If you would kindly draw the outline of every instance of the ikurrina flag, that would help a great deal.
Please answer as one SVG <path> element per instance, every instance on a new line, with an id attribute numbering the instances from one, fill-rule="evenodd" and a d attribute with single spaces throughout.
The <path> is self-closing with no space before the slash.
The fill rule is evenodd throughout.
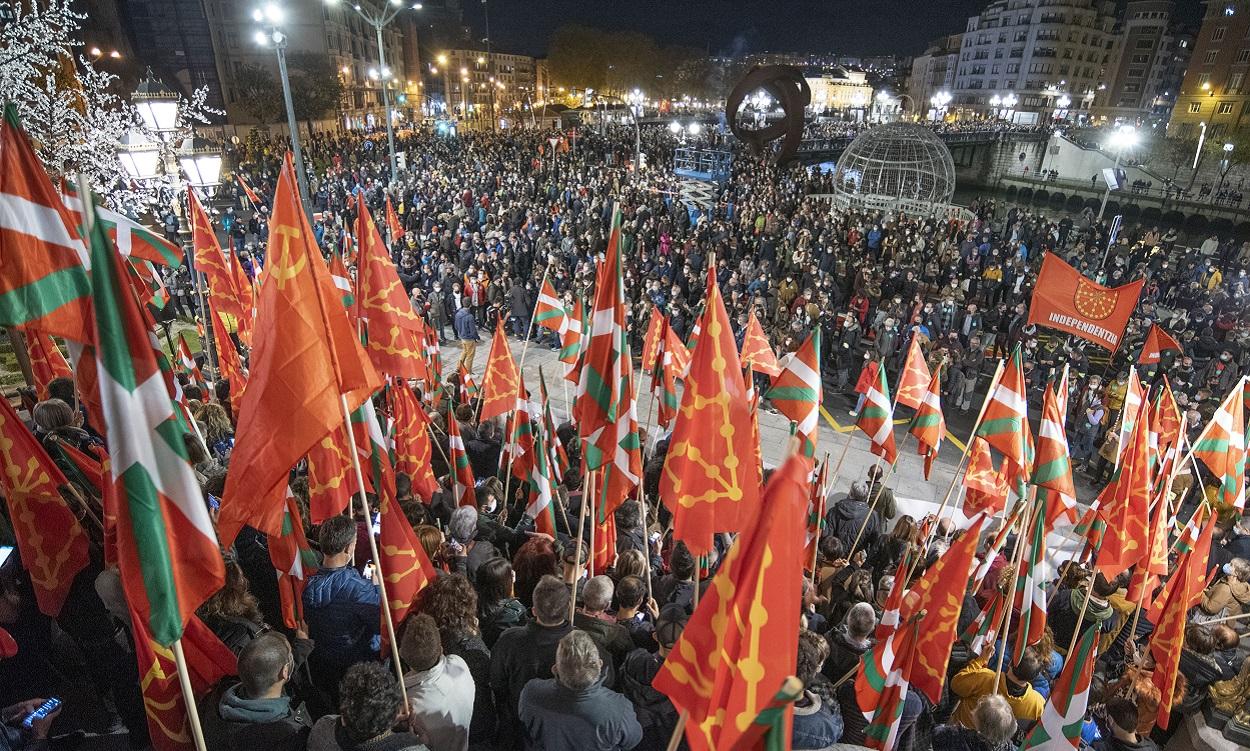
<path id="1" fill-rule="evenodd" d="M 674 515 L 674 538 L 685 542 L 693 556 L 705 555 L 711 550 L 714 532 L 738 530 L 742 521 L 755 513 L 761 481 L 754 458 L 749 427 L 750 409 L 737 350 L 727 313 L 713 274 L 709 269 L 707 300 L 700 327 L 704 330 L 695 349 L 660 481 L 659 494 Z"/>
<path id="2" fill-rule="evenodd" d="M 0 474 L 0 489 L 6 501 L 23 566 L 28 571 L 37 603 L 41 612 L 50 617 L 58 616 L 75 577 L 89 563 L 89 541 L 75 514 L 68 506 L 59 491 L 68 481 L 37 439 L 20 419 L 7 398 L 0 398 L 0 456 L 4 469 Z"/>
<path id="3" fill-rule="evenodd" d="M 1030 446 L 1032 442 L 1027 419 L 1027 406 L 1020 345 L 1016 346 L 1009 362 L 991 393 L 976 435 L 984 438 L 990 446 L 1001 452 L 1016 468 L 1028 471 L 1030 464 Z"/>
<path id="4" fill-rule="evenodd" d="M 155 231 L 143 226 L 123 215 L 98 206 L 95 212 L 110 239 L 114 242 L 119 253 L 131 262 L 144 261 L 154 264 L 176 268 L 185 263 L 185 254 L 182 248 L 167 240 Z M 75 185 L 70 182 L 62 182 L 62 201 L 73 215 L 77 224 L 81 227 L 82 204 Z"/>
<path id="5" fill-rule="evenodd" d="M 214 311 L 231 316 L 236 320 L 240 339 L 246 344 L 252 344 L 253 309 L 255 302 L 252 288 L 232 250 L 220 245 L 207 215 L 194 190 L 189 190 L 187 200 L 191 223 L 195 270 L 204 274 L 208 285 L 209 302 Z M 271 261 L 274 240 L 279 238 L 271 230 Z"/>
<path id="6" fill-rule="evenodd" d="M 544 434 L 544 444 L 547 450 L 548 462 L 551 476 L 558 484 L 570 469 L 571 464 L 567 453 L 558 435 L 554 418 L 549 399 L 543 371 L 540 365 L 539 371 L 540 391 L 540 398 L 542 413 L 542 430 Z"/>
<path id="7" fill-rule="evenodd" d="M 404 236 L 405 232 L 393 206 L 389 194 L 385 199 L 385 217 L 389 235 L 389 240 L 392 244 Z M 363 208 L 363 202 L 361 202 L 361 208 Z"/>
<path id="8" fill-rule="evenodd" d="M 540 406 L 531 400 L 528 390 L 522 384 L 518 384 L 514 399 L 514 410 L 506 421 L 503 450 L 501 454 L 501 463 L 507 463 L 511 475 L 524 482 L 528 478 L 534 461 L 535 446 L 534 441 L 534 421 L 539 416 Z"/>
<path id="9" fill-rule="evenodd" d="M 1052 383 L 1048 384 L 1044 393 L 1043 406 L 1037 442 L 1037 454 L 1033 469 L 1032 483 L 1045 492 L 1046 500 L 1045 520 L 1047 528 L 1052 528 L 1058 519 L 1064 518 L 1069 525 L 1077 521 L 1075 494 L 1065 424 L 1065 409 L 1060 405 L 1057 393 L 1067 393 L 1066 369 L 1057 392 Z"/>
<path id="10" fill-rule="evenodd" d="M 974 620 L 960 636 L 961 640 L 967 643 L 971 652 L 978 655 L 984 653 L 987 645 L 992 645 L 996 643 L 1004 609 L 1007 603 L 1007 596 L 1000 590 L 996 588 L 990 600 Z"/>
<path id="11" fill-rule="evenodd" d="M 237 414 L 236 442 L 219 517 L 219 528 L 223 541 L 230 544 L 243 524 L 267 534 L 277 534 L 281 529 L 283 489 L 292 466 L 335 427 L 343 424 L 345 411 L 361 405 L 382 383 L 352 330 L 296 194 L 294 171 L 289 154 L 283 165 L 274 199 L 267 277 L 261 289 L 256 336 L 250 359 L 249 382 Z"/>
<path id="12" fill-rule="evenodd" d="M 554 536 L 555 532 L 553 501 L 556 493 L 547 441 L 548 437 L 554 438 L 554 434 L 544 435 L 545 430 L 538 430 L 534 437 L 534 458 L 527 480 L 529 489 L 527 505 L 525 513 L 534 520 L 536 531 Z"/>
<path id="13" fill-rule="evenodd" d="M 191 383 L 200 387 L 204 392 L 204 396 L 208 399 L 207 382 L 195 360 L 185 337 L 185 333 L 179 333 L 177 357 L 179 366 L 188 377 Z"/>
<path id="14" fill-rule="evenodd" d="M 30 362 L 35 380 L 36 389 L 39 399 L 44 400 L 49 399 L 48 384 L 57 378 L 72 378 L 73 374 L 67 361 L 51 337 L 43 331 L 36 329 L 26 329 L 24 335 Z"/>
<path id="15" fill-rule="evenodd" d="M 343 262 L 341 255 L 333 252 L 329 265 L 330 278 L 334 286 L 341 294 L 341 301 L 344 307 L 355 320 L 355 293 L 349 272 Z"/>
<path id="16" fill-rule="evenodd" d="M 547 329 L 557 334 L 563 334 L 568 325 L 568 316 L 558 295 L 549 279 L 544 278 L 536 300 L 534 315 L 534 324 Z"/>
<path id="17" fill-rule="evenodd" d="M 1137 304 L 1145 280 L 1139 280 L 1114 288 L 1104 287 L 1083 276 L 1079 271 L 1052 253 L 1045 253 L 1034 289 L 1027 324 L 1038 324 L 1070 334 L 1094 343 L 1112 352 L 1118 349 L 1125 328 Z"/>
<path id="18" fill-rule="evenodd" d="M 824 520 L 827 476 L 828 468 L 827 462 L 822 462 L 819 469 L 811 484 L 811 495 L 809 500 L 804 558 L 805 566 L 810 572 L 818 557 L 818 547 Z"/>
<path id="19" fill-rule="evenodd" d="M 822 385 L 820 371 L 820 330 L 818 326 L 789 359 L 779 376 L 775 379 L 767 397 L 775 408 L 795 424 L 795 430 L 803 441 L 803 452 L 809 456 L 814 456 L 819 432 L 819 412 L 822 395 Z"/>
<path id="20" fill-rule="evenodd" d="M 1081 746 L 1081 731 L 1089 701 L 1092 678 L 1097 656 L 1098 630 L 1097 626 L 1091 626 L 1084 631 L 1074 651 L 1065 662 L 1063 669 L 1052 688 L 1050 697 L 1038 722 L 1025 738 L 1021 751 L 1071 751 Z"/>
<path id="21" fill-rule="evenodd" d="M 918 439 L 918 453 L 924 457 L 924 476 L 928 481 L 932 465 L 938 454 L 946 429 L 940 401 L 941 387 L 939 370 L 934 371 L 912 422 L 909 432 Z"/>
<path id="22" fill-rule="evenodd" d="M 1244 376 L 1226 397 L 1198 438 L 1193 443 L 1193 455 L 1205 465 L 1218 481 L 1217 501 L 1222 504 L 1230 505 L 1239 510 L 1245 509 L 1245 481 L 1246 447 L 1243 390 L 1248 382 Z"/>
<path id="23" fill-rule="evenodd" d="M 557 358 L 566 365 L 563 378 L 576 384 L 580 383 L 581 376 L 582 356 L 586 344 L 584 332 L 588 329 L 584 302 L 580 299 L 575 299 L 573 308 L 566 312 L 566 325 L 560 333 L 560 349 Z"/>
<path id="24" fill-rule="evenodd" d="M 413 493 L 426 503 L 431 503 L 434 494 L 439 488 L 432 466 L 432 444 L 429 431 L 429 419 L 413 392 L 404 381 L 392 385 L 388 392 L 392 421 L 392 434 L 395 471 L 406 474 L 410 479 Z"/>
<path id="25" fill-rule="evenodd" d="M 668 696 L 678 710 L 688 713 L 685 735 L 692 750 L 732 749 L 796 668 L 801 582 L 803 574 L 802 547 L 794 543 L 804 534 L 812 459 L 795 453 L 776 471 L 750 517 L 743 520 L 742 530 L 654 681 L 652 687 Z"/>
<path id="26" fill-rule="evenodd" d="M 970 517 L 984 510 L 992 516 L 1001 512 L 1006 508 L 1007 492 L 1006 483 L 1001 474 L 994 467 L 989 445 L 984 438 L 974 437 L 963 482 L 965 490 L 963 505 L 964 514 Z"/>
<path id="27" fill-rule="evenodd" d="M 99 390 L 110 454 L 111 481 L 106 488 L 105 507 L 115 519 L 116 551 L 123 586 L 129 605 L 157 643 L 167 646 L 179 638 L 193 611 L 224 584 L 224 568 L 215 532 L 186 451 L 187 422 L 172 398 L 166 376 L 158 366 L 154 337 L 126 282 L 124 264 L 100 224 L 89 217 L 92 264 L 92 296 L 96 325 L 95 340 Z"/>
<path id="28" fill-rule="evenodd" d="M 1044 587 L 1050 580 L 1047 570 L 1046 545 L 1047 528 L 1043 513 L 1031 513 L 1032 518 L 1025 541 L 1024 556 L 1015 583 L 1015 607 L 1018 614 L 1018 623 L 1015 634 L 1012 664 L 1017 664 L 1022 657 L 1026 646 L 1036 645 L 1043 638 L 1047 616 L 1047 593 Z"/>
<path id="29" fill-rule="evenodd" d="M 357 201 L 356 235 L 361 247 L 357 261 L 358 274 L 356 312 L 365 329 L 368 355 L 377 371 L 394 376 L 416 378 L 424 372 L 420 342 L 422 322 L 398 278 L 395 266 L 364 201 Z"/>
<path id="30" fill-rule="evenodd" d="M 141 615 L 131 606 L 131 617 L 140 688 L 142 693 L 152 747 L 156 751 L 191 751 L 195 749 L 186 706 L 180 686 L 174 653 L 168 645 L 162 645 L 149 631 Z M 198 617 L 192 616 L 188 622 L 182 641 L 192 692 L 200 700 L 223 678 L 237 674 L 236 657 Z"/>
<path id="31" fill-rule="evenodd" d="M 477 506 L 474 474 L 469 462 L 458 421 L 454 415 L 449 415 L 447 422 L 447 430 L 449 446 L 449 457 L 451 464 L 451 483 L 456 506 Z"/>
<path id="32" fill-rule="evenodd" d="M 295 497 L 288 486 L 285 499 L 286 508 L 283 520 L 281 534 L 268 536 L 268 548 L 271 561 L 276 571 L 283 619 L 286 626 L 295 630 L 303 620 L 302 596 L 308 578 L 316 569 L 316 557 L 305 536 L 303 524 Z"/>
<path id="33" fill-rule="evenodd" d="M 882 608 L 882 614 L 876 627 L 875 637 L 878 642 L 885 640 L 895 633 L 900 623 L 900 614 L 907 588 L 907 573 L 909 569 L 909 556 L 901 555 L 893 576 L 893 583 Z"/>
<path id="34" fill-rule="evenodd" d="M 771 347 L 760 323 L 753 309 L 749 316 L 748 323 L 744 334 L 740 357 L 743 366 L 754 372 L 761 373 L 771 378 L 777 377 L 781 371 L 777 358 Z"/>
<path id="35" fill-rule="evenodd" d="M 505 326 L 497 325 L 494 333 L 482 385 L 482 403 L 479 420 L 486 421 L 515 410 L 517 394 L 521 386 L 521 376 L 504 331 Z"/>
<path id="36" fill-rule="evenodd" d="M 887 751 L 895 748 L 905 697 L 909 689 L 908 677 L 912 672 L 917 653 L 915 646 L 920 626 L 917 621 L 903 625 L 865 654 L 854 684 L 856 702 L 868 723 L 864 731 L 865 737 L 864 743 L 867 747 Z"/>
<path id="37" fill-rule="evenodd" d="M 1160 362 L 1162 352 L 1169 350 L 1183 352 L 1183 347 L 1174 337 L 1156 323 L 1152 323 L 1138 359 L 1138 364 L 1155 364 Z"/>
<path id="38" fill-rule="evenodd" d="M 1116 458 L 1116 466 L 1119 466 L 1128 440 L 1132 433 L 1138 415 L 1145 400 L 1145 393 L 1135 367 L 1131 367 L 1123 405 L 1120 414 L 1121 418 L 1119 427 Z"/>
<path id="39" fill-rule="evenodd" d="M 1123 458 L 1111 481 L 1098 496 L 1099 516 L 1105 526 L 1095 568 L 1111 578 L 1139 562 L 1149 554 L 1148 506 L 1151 493 L 1151 480 L 1147 442 L 1149 431 L 1148 409 L 1140 409 L 1131 438 L 1123 453 Z"/>
<path id="40" fill-rule="evenodd" d="M 77 222 L 65 207 L 19 125 L 16 104 L 6 105 L 3 122 L 0 126 L 0 326 L 31 326 L 49 334 L 82 343 L 91 343 L 94 332 L 91 307 L 90 258 Z"/>
<path id="41" fill-rule="evenodd" d="M 872 453 L 885 459 L 889 463 L 893 465 L 897 458 L 897 451 L 893 430 L 893 406 L 886 377 L 885 366 L 876 368 L 876 376 L 865 395 L 865 400 L 857 421 L 857 426 L 870 440 L 870 449 Z"/>
<path id="42" fill-rule="evenodd" d="M 897 388 L 895 402 L 918 410 L 924 401 L 926 390 L 930 385 L 932 378 L 923 354 L 918 336 L 912 336 L 905 362 Z"/>

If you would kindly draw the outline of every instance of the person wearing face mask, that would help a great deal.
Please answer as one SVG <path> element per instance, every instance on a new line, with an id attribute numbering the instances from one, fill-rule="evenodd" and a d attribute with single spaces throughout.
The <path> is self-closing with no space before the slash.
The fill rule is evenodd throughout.
<path id="1" fill-rule="evenodd" d="M 1233 359 L 1231 349 L 1225 348 L 1220 351 L 1219 356 L 1208 364 L 1202 375 L 1201 383 L 1211 389 L 1214 395 L 1221 397 L 1229 392 L 1239 377 L 1240 369 Z"/>

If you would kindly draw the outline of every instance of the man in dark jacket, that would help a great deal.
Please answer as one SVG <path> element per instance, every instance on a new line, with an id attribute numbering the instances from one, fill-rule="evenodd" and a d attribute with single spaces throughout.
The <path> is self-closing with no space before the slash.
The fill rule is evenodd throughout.
<path id="1" fill-rule="evenodd" d="M 881 518 L 867 503 L 868 493 L 867 484 L 861 481 L 852 484 L 849 495 L 834 505 L 825 516 L 829 532 L 841 541 L 844 549 L 850 554 L 853 544 L 856 550 L 869 550 L 874 547 L 884 528 Z"/>
<path id="2" fill-rule="evenodd" d="M 1136 703 L 1124 697 L 1116 697 L 1109 700 L 1105 705 L 1108 722 L 1107 728 L 1109 732 L 1094 746 L 1097 751 L 1157 751 L 1158 747 L 1151 739 L 1140 737 L 1137 733 L 1139 711 Z"/>
<path id="3" fill-rule="evenodd" d="M 863 654 L 873 646 L 872 635 L 876 625 L 876 614 L 871 603 L 856 603 L 849 611 L 846 618 L 846 623 L 829 631 L 826 636 L 829 646 L 829 655 L 824 662 L 823 673 L 832 682 L 837 682 L 847 673 L 859 665 Z"/>
<path id="4" fill-rule="evenodd" d="M 284 636 L 276 632 L 268 632 L 254 638 L 242 651 L 238 659 L 239 680 L 227 679 L 217 685 L 204 701 L 201 711 L 206 746 L 224 751 L 303 751 L 311 726 L 311 721 L 301 707 L 291 708 L 291 698 L 283 692 L 295 665 L 291 647 Z"/>
<path id="5" fill-rule="evenodd" d="M 655 640 L 658 645 L 658 653 L 639 647 L 628 654 L 622 666 L 620 677 L 621 692 L 633 703 L 637 718 L 643 730 L 643 739 L 639 746 L 639 751 L 659 751 L 666 748 L 679 714 L 668 697 L 652 687 L 652 682 L 684 629 L 688 616 L 684 607 L 675 603 L 662 607 L 656 620 Z"/>
<path id="6" fill-rule="evenodd" d="M 1070 643 L 1083 607 L 1087 589 L 1059 589 L 1050 606 L 1048 621 L 1053 633 L 1055 643 L 1058 648 L 1065 651 Z M 1095 578 L 1090 589 L 1092 596 L 1085 610 L 1082 629 L 1095 624 L 1103 634 L 1112 631 L 1115 620 L 1115 611 L 1106 599 L 1118 589 L 1099 572 Z"/>
<path id="7" fill-rule="evenodd" d="M 324 522 L 318 532 L 323 561 L 317 572 L 309 578 L 303 597 L 303 601 L 308 631 L 316 646 L 310 658 L 310 664 L 321 688 L 335 698 L 338 683 L 347 667 L 355 663 L 376 658 L 380 645 L 380 597 L 377 587 L 351 565 L 356 546 L 356 524 L 349 516 L 334 516 Z"/>
<path id="8" fill-rule="evenodd" d="M 456 366 L 457 370 L 463 368 L 471 372 L 473 368 L 477 345 L 479 338 L 477 324 L 471 309 L 465 302 L 466 298 L 462 298 L 460 307 L 455 314 L 454 323 L 454 329 L 462 347 L 461 355 Z"/>
<path id="9" fill-rule="evenodd" d="M 527 732 L 530 748 L 548 751 L 630 751 L 642 740 L 642 729 L 627 698 L 603 686 L 603 662 L 599 650 L 590 636 L 579 630 L 572 630 L 558 642 L 553 678 L 530 680 L 521 692 L 518 712 Z"/>
<path id="10" fill-rule="evenodd" d="M 635 646 L 628 629 L 607 612 L 611 606 L 615 588 L 611 578 L 603 574 L 590 578 L 582 588 L 582 605 L 575 614 L 573 624 L 576 629 L 586 632 L 600 648 L 610 654 L 614 668 L 618 666 L 624 658 Z"/>

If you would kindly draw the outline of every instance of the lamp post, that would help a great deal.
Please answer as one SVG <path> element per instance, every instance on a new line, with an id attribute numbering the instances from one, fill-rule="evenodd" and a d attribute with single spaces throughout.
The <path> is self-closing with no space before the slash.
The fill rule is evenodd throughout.
<path id="1" fill-rule="evenodd" d="M 934 109 L 934 115 L 933 119 L 935 122 L 944 118 L 945 111 L 952 99 L 951 94 L 945 91 L 940 91 L 931 97 L 930 102 Z"/>
<path id="2" fill-rule="evenodd" d="M 1215 191 L 1218 199 L 1218 195 L 1222 189 L 1222 186 L 1231 167 L 1231 155 L 1235 148 L 1233 143 L 1226 142 L 1222 147 L 1224 155 L 1219 164 L 1220 180 Z"/>
<path id="3" fill-rule="evenodd" d="M 394 136 L 392 107 L 385 78 L 387 67 L 383 37 L 383 29 L 388 25 L 406 8 L 421 10 L 423 6 L 419 3 L 407 5 L 399 0 L 390 0 L 389 6 L 384 6 L 384 11 L 376 15 L 367 11 L 359 4 L 352 5 L 353 9 L 365 22 L 373 27 L 375 31 L 379 62 L 378 69 L 383 72 L 381 82 L 387 132 L 391 180 L 395 179 L 398 170 Z M 338 5 L 338 0 L 326 0 L 327 5 Z"/>
<path id="4" fill-rule="evenodd" d="M 306 213 L 311 212 L 311 206 L 297 122 L 295 116 L 285 55 L 288 38 L 281 27 L 285 19 L 285 11 L 275 3 L 270 3 L 253 11 L 253 20 L 263 28 L 257 30 L 255 37 L 257 44 L 263 46 L 271 46 L 276 52 L 293 152 L 294 164 L 300 196 Z"/>
<path id="5" fill-rule="evenodd" d="M 1002 102 L 1002 97 L 996 94 L 991 97 L 989 101 L 993 114 L 993 119 L 1000 119 Z"/>
<path id="6" fill-rule="evenodd" d="M 1003 109 L 1001 119 L 1007 120 L 1010 116 L 1019 100 L 1014 93 L 1008 92 L 1007 94 L 1003 95 L 1002 100 Z"/>
<path id="7" fill-rule="evenodd" d="M 1112 132 L 1108 145 L 1116 151 L 1112 170 L 1117 169 L 1122 155 L 1125 149 L 1133 147 L 1137 143 L 1138 135 L 1135 128 L 1129 125 L 1125 125 Z M 1096 219 L 1100 222 L 1103 217 L 1111 189 L 1110 183 L 1105 190 Z"/>

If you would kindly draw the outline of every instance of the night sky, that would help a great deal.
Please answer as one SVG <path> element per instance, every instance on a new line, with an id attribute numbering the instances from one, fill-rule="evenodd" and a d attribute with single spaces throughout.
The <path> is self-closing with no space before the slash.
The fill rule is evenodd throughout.
<path id="1" fill-rule="evenodd" d="M 921 53 L 930 40 L 965 29 L 967 18 L 986 6 L 986 0 L 490 0 L 491 31 L 500 50 L 543 56 L 551 33 L 563 24 L 575 22 L 603 28 L 636 31 L 650 35 L 663 45 L 674 44 L 706 48 L 711 54 L 732 54 L 771 51 L 796 51 L 861 55 L 884 54 L 908 55 Z M 462 0 L 466 22 L 482 30 L 482 8 L 479 0 Z M 1202 12 L 1197 0 L 1179 0 L 1177 11 L 1196 24 Z"/>

